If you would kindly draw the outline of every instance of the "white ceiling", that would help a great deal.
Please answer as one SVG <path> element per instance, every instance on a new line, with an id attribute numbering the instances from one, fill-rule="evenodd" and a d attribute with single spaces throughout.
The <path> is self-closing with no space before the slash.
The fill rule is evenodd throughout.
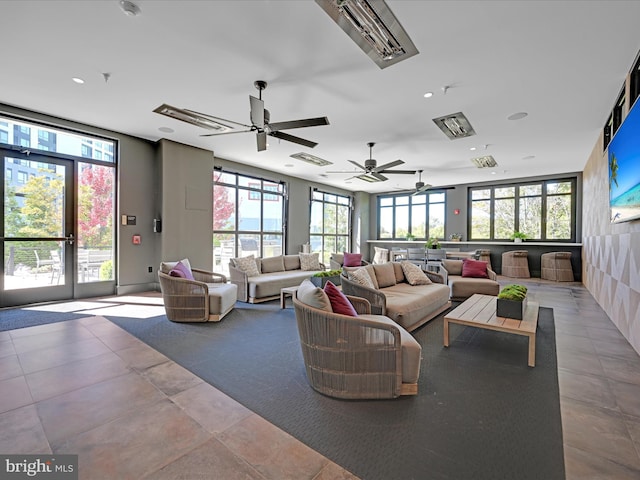
<path id="1" fill-rule="evenodd" d="M 372 155 L 381 165 L 400 158 L 406 162 L 400 169 L 423 170 L 422 180 L 435 186 L 581 171 L 612 108 L 640 46 L 640 1 L 386 1 L 421 53 L 381 71 L 313 0 L 173 1 L 136 0 L 143 13 L 130 18 L 121 11 L 117 0 L 87 1 L 1 1 L 0 44 L 4 46 L 0 74 L 0 102 L 152 140 L 165 138 L 214 151 L 218 157 L 354 191 L 380 192 L 413 187 L 419 175 L 389 175 L 389 181 L 370 185 L 358 179 L 345 183 L 350 174 L 322 174 L 329 170 L 355 170 L 348 158 L 362 164 L 369 156 L 367 142 L 377 142 Z M 257 78 L 270 83 L 262 96 L 274 122 L 327 115 L 331 125 L 289 131 L 293 134 L 320 143 L 314 150 L 271 138 L 268 151 L 257 153 L 254 133 L 200 138 L 207 131 L 151 112 L 162 102 L 249 124 L 249 95 L 258 95 L 253 83 Z M 460 111 L 467 116 L 478 135 L 450 141 L 431 119 Z M 335 163 L 329 167 L 317 167 L 288 157 L 302 150 Z M 500 165 L 494 169 L 476 169 L 469 158 L 490 153 Z M 516 122 L 506 118 L 515 112 L 527 112 L 529 116 Z M 73 84 L 71 77 L 83 77 L 84 85 Z M 159 127 L 170 127 L 175 133 L 161 133 Z M 429 100 L 422 97 L 427 90 L 435 93 Z M 106 83 L 102 73 L 111 74 Z"/>

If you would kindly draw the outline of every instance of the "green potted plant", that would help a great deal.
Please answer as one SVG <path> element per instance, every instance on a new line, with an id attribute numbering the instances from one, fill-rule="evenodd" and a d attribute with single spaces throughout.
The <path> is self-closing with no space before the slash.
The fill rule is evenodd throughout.
<path id="1" fill-rule="evenodd" d="M 415 235 L 414 235 L 410 233 L 409 232 L 406 236 L 406 240 L 408 241 L 412 241 L 415 240 Z"/>
<path id="2" fill-rule="evenodd" d="M 436 238 L 430 237 L 425 244 L 425 248 L 430 249 L 439 249 L 440 247 L 440 245 L 438 239 Z"/>
<path id="3" fill-rule="evenodd" d="M 519 231 L 516 231 L 512 233 L 510 238 L 516 242 L 523 242 L 521 241 L 527 238 L 527 235 L 524 233 Z"/>
<path id="4" fill-rule="evenodd" d="M 331 281 L 335 285 L 341 285 L 340 276 L 342 272 L 341 270 L 327 270 L 329 271 L 318 272 L 314 274 L 310 277 L 311 282 L 315 285 L 319 287 L 324 288 L 327 281 Z"/>
<path id="5" fill-rule="evenodd" d="M 526 308 L 527 298 L 527 287 L 517 284 L 511 284 L 503 287 L 499 293 L 497 299 L 497 307 L 496 316 L 501 317 L 512 318 L 520 320 L 524 319 L 524 312 Z"/>

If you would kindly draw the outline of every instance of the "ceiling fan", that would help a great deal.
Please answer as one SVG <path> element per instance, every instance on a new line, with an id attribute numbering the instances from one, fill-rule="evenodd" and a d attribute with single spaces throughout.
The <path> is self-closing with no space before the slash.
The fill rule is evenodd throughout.
<path id="1" fill-rule="evenodd" d="M 329 125 L 328 117 L 321 117 L 271 123 L 269 111 L 264 108 L 264 102 L 262 98 L 262 92 L 267 86 L 267 82 L 262 80 L 256 80 L 253 85 L 259 90 L 259 98 L 249 95 L 250 105 L 250 116 L 251 126 L 241 123 L 186 109 L 181 109 L 164 104 L 154 110 L 155 112 L 205 128 L 216 131 L 212 133 L 206 134 L 200 136 L 210 136 L 249 132 L 256 132 L 258 151 L 263 151 L 267 149 L 267 135 L 311 148 L 315 147 L 318 143 L 282 132 L 284 130 L 307 127 Z"/>
<path id="2" fill-rule="evenodd" d="M 412 196 L 423 192 L 432 187 L 430 186 L 433 186 L 429 184 L 425 184 L 425 183 L 421 181 L 421 175 L 423 171 L 424 170 L 420 170 L 418 171 L 419 175 L 419 179 L 417 183 L 416 181 L 415 188 L 415 192 L 412 193 Z"/>
<path id="3" fill-rule="evenodd" d="M 413 170 L 390 170 L 390 168 L 406 163 L 402 160 L 397 160 L 378 166 L 376 160 L 372 158 L 372 149 L 375 144 L 374 142 L 366 143 L 370 150 L 370 158 L 365 161 L 363 165 L 351 160 L 347 160 L 351 163 L 360 168 L 363 172 L 348 179 L 354 178 L 358 178 L 364 181 L 371 182 L 387 181 L 389 179 L 382 174 L 414 174 L 417 172 Z M 326 173 L 353 173 L 353 171 L 329 171 Z"/>

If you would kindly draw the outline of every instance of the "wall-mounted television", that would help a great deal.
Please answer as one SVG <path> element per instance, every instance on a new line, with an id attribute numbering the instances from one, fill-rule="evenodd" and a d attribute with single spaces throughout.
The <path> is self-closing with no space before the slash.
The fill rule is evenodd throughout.
<path id="1" fill-rule="evenodd" d="M 615 134 L 608 147 L 609 169 L 609 196 L 611 223 L 623 222 L 640 219 L 640 101 L 636 101 L 624 121 Z"/>

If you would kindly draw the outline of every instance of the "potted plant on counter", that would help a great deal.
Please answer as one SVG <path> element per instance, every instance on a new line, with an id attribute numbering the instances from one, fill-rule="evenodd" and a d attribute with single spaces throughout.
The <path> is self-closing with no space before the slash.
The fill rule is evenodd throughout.
<path id="1" fill-rule="evenodd" d="M 425 248 L 428 249 L 439 249 L 440 247 L 440 245 L 438 240 L 439 239 L 431 237 L 433 238 L 429 238 L 425 244 Z"/>
<path id="2" fill-rule="evenodd" d="M 324 288 L 327 281 L 331 281 L 335 285 L 341 285 L 340 276 L 342 272 L 341 270 L 327 270 L 329 271 L 318 272 L 314 274 L 310 277 L 311 282 L 315 285 L 319 287 Z"/>
<path id="3" fill-rule="evenodd" d="M 519 231 L 515 231 L 511 236 L 510 238 L 516 242 L 521 242 L 528 237 L 527 236 L 525 233 Z"/>
<path id="4" fill-rule="evenodd" d="M 502 288 L 497 298 L 497 308 L 496 315 L 500 317 L 512 318 L 520 320 L 524 319 L 524 312 L 526 308 L 527 298 L 527 287 L 516 284 L 511 284 Z"/>

